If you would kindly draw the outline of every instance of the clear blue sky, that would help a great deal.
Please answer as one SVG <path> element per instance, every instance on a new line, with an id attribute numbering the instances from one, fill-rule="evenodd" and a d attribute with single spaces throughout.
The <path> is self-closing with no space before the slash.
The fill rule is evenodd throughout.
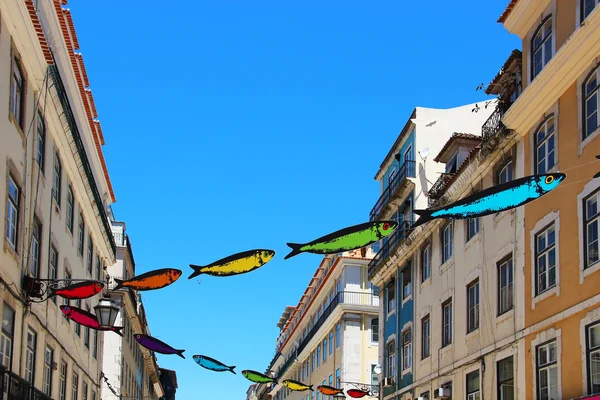
<path id="1" fill-rule="evenodd" d="M 183 277 L 170 287 L 143 295 L 152 334 L 175 347 L 185 349 L 186 361 L 176 356 L 159 356 L 159 366 L 176 370 L 179 384 L 177 399 L 243 399 L 250 383 L 240 373 L 244 368 L 264 371 L 274 354 L 278 320 L 286 305 L 296 305 L 321 258 L 306 254 L 282 261 L 289 250 L 284 243 L 308 241 L 343 227 L 367 221 L 369 212 L 379 196 L 379 186 L 372 177 L 415 106 L 450 108 L 487 98 L 475 89 L 478 83 L 490 81 L 520 41 L 496 22 L 509 0 L 429 1 L 414 0 L 370 2 L 358 1 L 155 1 L 90 2 L 73 0 L 70 5 L 106 140 L 104 150 L 117 199 L 115 217 L 126 222 L 139 272 L 168 267 L 183 269 Z M 273 248 L 277 258 L 255 272 L 235 277 L 189 279 L 189 263 L 206 264 L 236 252 L 255 248 Z M 208 371 L 193 363 L 193 354 L 205 354 L 237 367 L 238 375 Z"/>

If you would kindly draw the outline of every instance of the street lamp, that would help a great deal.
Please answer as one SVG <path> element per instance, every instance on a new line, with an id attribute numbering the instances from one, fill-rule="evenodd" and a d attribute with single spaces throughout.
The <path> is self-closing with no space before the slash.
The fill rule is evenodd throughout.
<path id="1" fill-rule="evenodd" d="M 106 328 L 113 327 L 115 323 L 118 314 L 120 310 L 116 303 L 109 297 L 111 296 L 107 294 L 106 296 L 102 298 L 99 302 L 94 308 L 97 320 L 101 328 Z"/>

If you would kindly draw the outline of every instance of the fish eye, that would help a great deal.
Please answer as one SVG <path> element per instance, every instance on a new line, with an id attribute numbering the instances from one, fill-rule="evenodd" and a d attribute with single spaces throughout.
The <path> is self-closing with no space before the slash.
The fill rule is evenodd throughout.
<path id="1" fill-rule="evenodd" d="M 102 287 L 102 284 L 101 283 L 97 283 L 97 287 Z"/>
<path id="2" fill-rule="evenodd" d="M 545 179 L 545 183 L 547 184 L 551 184 L 554 180 L 554 177 L 552 176 L 547 176 Z"/>
<path id="3" fill-rule="evenodd" d="M 383 224 L 383 230 L 387 230 L 386 231 L 390 228 L 390 224 L 386 222 L 386 223 Z"/>

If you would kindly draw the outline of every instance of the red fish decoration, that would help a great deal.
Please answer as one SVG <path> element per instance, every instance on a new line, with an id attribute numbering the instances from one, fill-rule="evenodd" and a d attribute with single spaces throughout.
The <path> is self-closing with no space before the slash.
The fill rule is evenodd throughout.
<path id="1" fill-rule="evenodd" d="M 102 331 L 112 331 L 122 336 L 121 329 L 122 331 L 123 327 L 112 327 L 106 328 L 100 327 L 95 315 L 76 307 L 61 305 L 60 308 L 64 315 L 65 315 L 70 319 L 81 325 L 94 329 Z"/>
<path id="2" fill-rule="evenodd" d="M 57 289 L 52 289 L 50 296 L 57 295 L 70 300 L 86 299 L 95 295 L 101 292 L 104 287 L 104 283 L 97 281 L 84 281 L 69 285 L 63 288 Z"/>
<path id="3" fill-rule="evenodd" d="M 369 392 L 356 389 L 351 389 L 347 391 L 346 394 L 353 398 L 361 398 L 366 396 L 369 395 Z"/>

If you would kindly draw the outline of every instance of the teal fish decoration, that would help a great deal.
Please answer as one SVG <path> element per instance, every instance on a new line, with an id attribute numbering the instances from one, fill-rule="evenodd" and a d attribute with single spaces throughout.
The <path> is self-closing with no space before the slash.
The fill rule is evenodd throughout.
<path id="1" fill-rule="evenodd" d="M 202 367 L 213 371 L 220 372 L 224 372 L 228 371 L 236 374 L 234 370 L 235 366 L 228 366 L 210 357 L 205 356 L 201 355 L 193 355 L 193 359 L 196 363 Z"/>

